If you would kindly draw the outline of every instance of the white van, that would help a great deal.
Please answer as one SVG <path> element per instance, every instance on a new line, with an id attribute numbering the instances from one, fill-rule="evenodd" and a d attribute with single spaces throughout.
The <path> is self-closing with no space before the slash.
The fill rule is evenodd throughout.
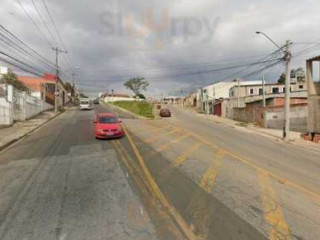
<path id="1" fill-rule="evenodd" d="M 91 107 L 91 103 L 89 99 L 80 99 L 80 110 L 89 110 L 93 107 Z"/>

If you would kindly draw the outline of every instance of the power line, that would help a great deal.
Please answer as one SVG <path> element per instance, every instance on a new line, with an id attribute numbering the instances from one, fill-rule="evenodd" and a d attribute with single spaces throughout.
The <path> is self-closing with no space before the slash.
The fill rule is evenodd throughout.
<path id="1" fill-rule="evenodd" d="M 25 47 L 33 53 L 38 56 L 41 61 L 51 67 L 55 67 L 55 64 L 53 63 L 49 60 L 44 57 L 32 48 L 25 43 L 10 31 L 2 25 L 0 23 L 0 28 L 2 29 L 9 35 L 14 39 Z"/>
<path id="2" fill-rule="evenodd" d="M 274 60 L 269 60 L 257 62 L 246 64 L 236 65 L 228 67 L 218 68 L 207 70 L 202 71 L 192 72 L 181 73 L 173 75 L 166 75 L 162 76 L 148 77 L 149 80 L 154 80 L 168 78 L 173 78 L 178 77 L 195 75 L 207 73 L 217 72 L 229 70 L 243 67 L 248 66 L 252 66 L 257 65 L 262 63 L 266 63 L 278 60 L 280 59 L 272 59 Z M 111 79 L 105 78 L 101 79 L 102 81 L 109 80 L 116 80 L 116 77 L 115 77 Z M 133 76 L 128 75 L 127 78 Z M 97 79 L 95 79 L 95 81 L 100 81 Z"/>
<path id="3" fill-rule="evenodd" d="M 58 28 L 57 28 L 51 13 L 50 12 L 50 11 L 45 1 L 46 0 L 42 0 L 44 6 L 46 11 L 47 12 L 53 26 L 57 34 L 62 46 L 63 47 L 65 51 L 69 51 L 68 50 L 65 45 L 63 40 L 62 39 L 62 38 L 59 31 L 58 32 Z M 67 58 L 69 58 L 69 66 L 72 67 L 73 65 L 72 61 L 67 53 Z"/>
<path id="4" fill-rule="evenodd" d="M 31 69 L 41 72 L 42 71 L 34 67 L 29 65 L 30 64 L 25 63 L 22 61 L 14 57 L 13 57 L 10 55 L 4 52 L 0 51 L 0 55 L 1 54 L 21 64 L 26 66 Z"/>
<path id="5" fill-rule="evenodd" d="M 52 33 L 47 24 L 39 9 L 36 4 L 34 0 L 31 0 L 32 3 L 39 17 L 45 28 L 49 34 L 52 38 L 53 39 L 55 39 L 55 37 Z"/>
<path id="6" fill-rule="evenodd" d="M 44 34 L 39 27 L 32 18 L 29 14 L 25 8 L 19 0 L 16 0 L 19 5 L 22 9 L 25 14 L 37 30 L 40 35 L 41 35 L 44 40 L 49 46 L 53 46 L 51 42 L 49 40 Z"/>

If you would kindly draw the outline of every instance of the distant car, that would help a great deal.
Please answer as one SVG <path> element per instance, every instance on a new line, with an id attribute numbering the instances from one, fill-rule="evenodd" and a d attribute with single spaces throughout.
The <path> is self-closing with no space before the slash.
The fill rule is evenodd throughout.
<path id="1" fill-rule="evenodd" d="M 80 110 L 90 110 L 92 109 L 90 100 L 88 99 L 81 99 L 80 102 L 79 106 Z"/>
<path id="2" fill-rule="evenodd" d="M 114 113 L 99 113 L 96 117 L 95 122 L 94 120 L 95 125 L 94 134 L 96 139 L 102 139 L 115 138 L 124 136 L 124 131 L 122 127 L 122 121 L 120 121 Z"/>
<path id="3" fill-rule="evenodd" d="M 171 117 L 171 113 L 169 109 L 165 108 L 163 109 L 161 109 L 160 112 L 160 116 L 163 117 Z"/>
<path id="4" fill-rule="evenodd" d="M 95 104 L 99 104 L 99 99 L 96 99 L 92 102 Z"/>

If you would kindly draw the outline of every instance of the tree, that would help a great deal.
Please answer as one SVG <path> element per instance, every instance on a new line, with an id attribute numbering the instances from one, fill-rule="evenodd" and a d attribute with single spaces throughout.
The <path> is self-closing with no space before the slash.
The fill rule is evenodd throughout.
<path id="1" fill-rule="evenodd" d="M 278 80 L 278 83 L 281 84 L 285 84 L 286 76 L 286 74 L 284 73 L 282 74 L 281 74 Z"/>
<path id="2" fill-rule="evenodd" d="M 141 93 L 136 96 L 137 97 L 140 99 L 144 99 L 145 101 L 146 97 L 142 94 Z"/>
<path id="3" fill-rule="evenodd" d="M 74 87 L 71 83 L 67 82 L 65 83 L 65 87 L 67 91 L 68 92 L 72 95 L 70 96 L 74 96 L 75 91 L 74 88 Z"/>
<path id="4" fill-rule="evenodd" d="M 129 79 L 128 81 L 124 83 L 124 86 L 128 89 L 132 90 L 136 96 L 138 96 L 140 95 L 142 90 L 146 91 L 146 90 L 149 85 L 149 84 L 144 78 L 140 77 L 136 77 L 136 78 Z"/>
<path id="5" fill-rule="evenodd" d="M 2 83 L 11 85 L 18 89 L 22 91 L 30 91 L 30 89 L 17 79 L 17 77 L 14 73 L 10 72 L 8 73 L 3 75 L 2 79 L 0 81 Z"/>

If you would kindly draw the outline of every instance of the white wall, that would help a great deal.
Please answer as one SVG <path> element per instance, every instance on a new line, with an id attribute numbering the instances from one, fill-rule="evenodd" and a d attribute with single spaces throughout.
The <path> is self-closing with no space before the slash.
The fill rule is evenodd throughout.
<path id="1" fill-rule="evenodd" d="M 16 89 L 8 87 L 8 96 L 13 95 L 12 102 L 8 102 L 11 101 L 9 97 L 5 96 L 0 98 L 0 124 L 7 125 L 11 125 L 15 119 L 15 121 L 24 121 L 46 110 L 52 109 L 54 107 L 43 100 L 35 97 L 31 95 Z"/>
<path id="2" fill-rule="evenodd" d="M 11 113 L 12 109 L 10 103 L 8 103 L 4 97 L 0 97 L 0 125 L 11 125 L 13 123 L 12 112 Z"/>
<path id="3" fill-rule="evenodd" d="M 104 100 L 106 103 L 109 102 L 124 101 L 135 101 L 136 99 L 128 97 L 113 97 L 107 96 L 109 97 L 105 97 Z"/>

